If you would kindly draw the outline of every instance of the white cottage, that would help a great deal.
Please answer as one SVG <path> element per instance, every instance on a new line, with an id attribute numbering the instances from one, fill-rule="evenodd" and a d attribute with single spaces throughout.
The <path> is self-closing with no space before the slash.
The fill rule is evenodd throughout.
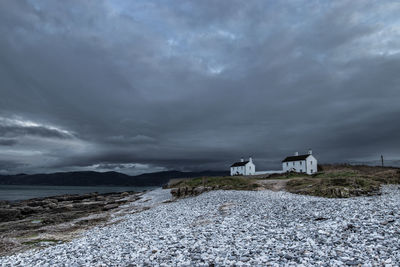
<path id="1" fill-rule="evenodd" d="M 254 175 L 255 173 L 255 165 L 253 162 L 252 158 L 250 157 L 248 161 L 244 161 L 244 159 L 241 159 L 241 161 L 235 163 L 231 166 L 230 171 L 231 176 L 240 175 Z"/>
<path id="2" fill-rule="evenodd" d="M 309 150 L 308 154 L 302 155 L 298 155 L 297 151 L 294 156 L 290 156 L 285 158 L 282 162 L 282 168 L 284 172 L 289 172 L 294 171 L 292 172 L 306 173 L 310 175 L 317 172 L 317 160 L 312 154 L 312 150 Z"/>

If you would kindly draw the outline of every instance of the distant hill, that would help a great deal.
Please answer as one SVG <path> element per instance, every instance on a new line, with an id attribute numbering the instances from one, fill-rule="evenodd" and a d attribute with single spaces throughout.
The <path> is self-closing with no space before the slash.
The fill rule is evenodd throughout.
<path id="1" fill-rule="evenodd" d="M 0 175 L 0 185 L 45 185 L 68 186 L 161 186 L 167 184 L 170 179 L 175 178 L 189 178 L 207 176 L 224 176 L 229 175 L 229 172 L 223 171 L 184 172 L 176 171 L 167 171 L 143 174 L 135 176 L 131 176 L 116 172 L 103 172 L 86 171 L 82 172 L 62 172 L 47 174 L 34 174 Z"/>

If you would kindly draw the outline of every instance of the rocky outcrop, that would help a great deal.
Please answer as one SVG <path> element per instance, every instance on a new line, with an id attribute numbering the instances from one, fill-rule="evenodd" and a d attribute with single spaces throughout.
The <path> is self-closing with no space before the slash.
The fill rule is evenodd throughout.
<path id="1" fill-rule="evenodd" d="M 81 195 L 66 195 L 43 198 L 39 198 L 14 202 L 0 201 L 0 222 L 6 222 L 26 219 L 31 217 L 36 219 L 43 217 L 47 219 L 57 217 L 63 217 L 64 220 L 68 220 L 68 218 L 76 218 L 76 213 L 89 212 L 95 212 L 114 209 L 127 202 L 132 201 L 131 197 L 135 195 L 135 192 L 125 192 L 121 193 L 111 193 L 103 194 L 93 193 Z"/>

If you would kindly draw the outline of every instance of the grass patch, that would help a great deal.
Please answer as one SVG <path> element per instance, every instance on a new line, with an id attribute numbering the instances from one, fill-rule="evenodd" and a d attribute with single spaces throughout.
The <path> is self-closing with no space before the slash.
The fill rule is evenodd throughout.
<path id="1" fill-rule="evenodd" d="M 215 188 L 230 190 L 253 190 L 259 186 L 254 179 L 241 177 L 229 176 L 223 177 L 204 177 L 189 179 L 182 180 L 169 186 L 173 188 L 184 187 L 197 187 L 201 186 Z"/>
<path id="2" fill-rule="evenodd" d="M 309 195 L 332 198 L 344 198 L 356 196 L 379 194 L 381 184 L 400 184 L 400 169 L 387 167 L 356 166 L 346 165 L 323 165 L 323 171 L 317 173 L 310 176 L 304 173 L 298 173 L 276 174 L 260 177 L 227 176 L 223 177 L 206 177 L 182 179 L 172 179 L 167 187 L 170 188 L 186 188 L 185 194 L 194 188 L 203 186 L 209 188 L 208 190 L 224 189 L 225 190 L 254 190 L 263 186 L 261 180 L 288 180 L 285 188 L 288 192 Z"/>
<path id="3" fill-rule="evenodd" d="M 356 196 L 377 194 L 380 190 L 380 186 L 383 184 L 400 184 L 400 170 L 394 169 L 364 166 L 347 166 L 340 165 L 335 168 L 333 165 L 324 168 L 325 171 L 316 174 L 310 177 L 297 178 L 289 181 L 286 186 L 287 191 L 294 193 L 333 198 L 343 198 Z"/>

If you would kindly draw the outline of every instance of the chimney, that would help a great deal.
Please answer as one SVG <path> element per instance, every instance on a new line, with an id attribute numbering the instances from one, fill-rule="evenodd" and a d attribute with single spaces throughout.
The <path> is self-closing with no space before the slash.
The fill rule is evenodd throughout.
<path id="1" fill-rule="evenodd" d="M 250 155 L 249 159 L 249 163 L 250 161 L 252 164 L 253 160 L 252 162 L 252 157 Z"/>
<path id="2" fill-rule="evenodd" d="M 244 162 L 244 159 L 242 158 L 239 160 L 242 162 Z"/>
<path id="3" fill-rule="evenodd" d="M 297 151 L 296 153 L 295 151 L 294 156 L 298 156 L 299 155 Z"/>
<path id="4" fill-rule="evenodd" d="M 309 149 L 308 154 L 311 155 L 312 155 L 312 151 L 313 150 Z"/>

